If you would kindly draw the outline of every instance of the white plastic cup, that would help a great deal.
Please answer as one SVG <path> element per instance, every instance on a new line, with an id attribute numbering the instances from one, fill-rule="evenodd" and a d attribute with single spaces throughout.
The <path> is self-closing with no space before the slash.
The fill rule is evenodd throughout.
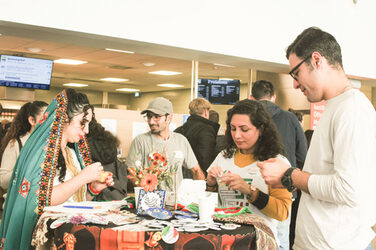
<path id="1" fill-rule="evenodd" d="M 200 219 L 198 219 L 202 222 L 211 222 L 213 221 L 212 216 L 213 218 L 215 208 L 217 201 L 217 194 L 205 193 L 205 194 L 199 197 L 199 215 Z"/>
<path id="2" fill-rule="evenodd" d="M 142 188 L 143 187 L 134 187 L 135 201 L 135 208 L 138 209 L 138 201 L 139 193 Z"/>

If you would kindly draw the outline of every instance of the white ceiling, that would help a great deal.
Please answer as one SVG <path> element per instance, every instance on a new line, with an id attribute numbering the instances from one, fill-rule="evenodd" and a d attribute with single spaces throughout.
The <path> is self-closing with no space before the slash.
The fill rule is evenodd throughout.
<path id="1" fill-rule="evenodd" d="M 199 61 L 199 78 L 229 78 L 238 79 L 243 83 L 248 82 L 248 73 L 250 68 L 258 70 L 279 73 L 288 73 L 288 66 L 269 62 L 265 62 L 230 56 L 167 46 L 84 33 L 54 29 L 0 21 L 0 54 L 16 55 L 54 60 L 62 58 L 83 60 L 89 63 L 76 66 L 54 64 L 51 87 L 62 87 L 63 83 L 72 82 L 84 83 L 90 85 L 85 89 L 92 90 L 114 92 L 119 88 L 137 88 L 142 92 L 161 91 L 172 89 L 155 86 L 161 83 L 169 83 L 182 84 L 186 88 L 190 88 L 192 59 Z M 165 70 L 181 72 L 183 74 L 172 76 L 162 76 L 149 74 L 150 71 Z M 112 83 L 99 80 L 106 77 L 113 77 L 129 79 L 126 83 Z M 134 51 L 135 55 L 109 51 L 104 48 L 109 48 Z M 42 52 L 36 53 L 30 52 L 27 48 L 41 48 Z M 148 67 L 143 64 L 147 62 L 154 62 L 154 66 Z M 235 66 L 233 67 L 215 66 L 214 63 Z"/>
<path id="2" fill-rule="evenodd" d="M 251 67 L 273 72 L 287 72 L 287 66 L 269 63 L 252 61 L 248 59 L 237 58 L 228 56 L 159 45 L 82 33 L 45 28 L 0 21 L 0 54 L 18 55 L 22 56 L 49 59 L 53 60 L 63 58 L 83 60 L 89 63 L 76 66 L 65 65 L 54 63 L 51 87 L 62 87 L 62 83 L 75 82 L 88 84 L 87 89 L 92 90 L 115 92 L 117 88 L 135 88 L 145 92 L 167 90 L 171 88 L 160 87 L 155 85 L 162 83 L 172 83 L 184 85 L 184 88 L 190 88 L 192 67 L 192 59 L 199 60 L 199 78 L 226 78 L 239 79 L 243 83 L 248 82 L 248 72 Z M 149 74 L 150 71 L 165 70 L 181 72 L 183 74 L 172 76 L 164 76 Z M 124 83 L 114 83 L 101 81 L 100 78 L 111 77 L 130 79 Z M 120 49 L 137 52 L 134 54 L 127 54 L 118 52 L 106 51 L 105 48 Z M 42 52 L 34 53 L 27 50 L 31 48 L 41 48 Z M 231 65 L 235 67 L 216 66 L 212 63 Z M 154 66 L 148 67 L 143 64 L 149 62 L 154 62 Z"/>

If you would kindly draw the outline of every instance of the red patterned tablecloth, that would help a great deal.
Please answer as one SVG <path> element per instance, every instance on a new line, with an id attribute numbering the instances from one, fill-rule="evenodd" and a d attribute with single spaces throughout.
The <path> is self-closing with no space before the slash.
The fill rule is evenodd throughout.
<path id="1" fill-rule="evenodd" d="M 194 233 L 180 232 L 178 241 L 173 244 L 167 244 L 161 238 L 161 232 L 142 232 L 120 231 L 96 226 L 76 225 L 68 223 L 53 230 L 54 240 L 53 239 L 54 249 L 77 249 L 81 250 L 85 249 L 96 250 L 119 249 L 123 250 L 130 249 L 203 249 L 207 250 L 214 249 L 255 249 L 256 234 L 253 226 L 243 226 L 235 230 L 223 230 L 219 231 L 209 230 L 198 233 Z"/>

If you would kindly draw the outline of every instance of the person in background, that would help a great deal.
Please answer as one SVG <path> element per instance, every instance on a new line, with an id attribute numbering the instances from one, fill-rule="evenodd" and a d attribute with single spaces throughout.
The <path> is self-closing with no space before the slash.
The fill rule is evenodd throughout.
<path id="1" fill-rule="evenodd" d="M 28 102 L 21 107 L 14 119 L 7 133 L 2 141 L 2 147 L 0 150 L 1 154 L 0 159 L 1 159 L 0 176 L 0 187 L 6 191 L 8 187 L 15 164 L 20 153 L 22 147 L 42 117 L 44 112 L 48 105 L 46 102 L 40 101 L 35 101 L 32 103 Z"/>
<path id="2" fill-rule="evenodd" d="M 303 113 L 299 111 L 297 111 L 291 108 L 289 108 L 288 111 L 292 113 L 296 116 L 298 120 L 301 125 L 302 129 L 304 126 Z"/>
<path id="3" fill-rule="evenodd" d="M 311 141 L 311 140 L 314 130 L 308 129 L 304 132 L 307 142 L 307 144 L 308 148 L 309 148 Z"/>
<path id="4" fill-rule="evenodd" d="M 276 157 L 280 159 L 288 165 L 290 165 L 288 160 L 284 156 L 284 149 L 276 127 L 270 116 L 264 107 L 260 102 L 247 99 L 236 103 L 227 113 L 227 126 L 226 131 L 227 147 L 216 158 L 208 170 L 207 181 L 207 191 L 218 191 L 220 197 L 224 206 L 228 206 L 224 197 L 232 197 L 228 202 L 241 206 L 249 206 L 252 212 L 263 217 L 273 232 L 278 244 L 277 227 L 278 221 L 282 221 L 288 218 L 291 205 L 291 193 L 286 189 L 276 189 L 265 183 L 256 164 L 257 162 Z"/>
<path id="5" fill-rule="evenodd" d="M 277 158 L 258 163 L 265 182 L 276 187 L 299 188 L 302 192 L 296 223 L 296 234 L 293 249 L 366 249 L 375 235 L 371 227 L 376 223 L 376 181 L 376 170 L 375 166 L 376 158 L 376 113 L 367 97 L 358 90 L 353 88 L 343 69 L 340 45 L 332 35 L 315 27 L 311 27 L 304 30 L 287 49 L 286 56 L 289 61 L 294 88 L 301 90 L 311 103 L 326 100 L 326 106 L 313 135 L 304 166 L 303 171 L 289 166 Z"/>
<path id="6" fill-rule="evenodd" d="M 8 190 L 0 227 L 0 249 L 31 249 L 32 234 L 38 218 L 43 212 L 44 207 L 58 205 L 66 201 L 79 201 L 92 200 L 101 190 L 114 183 L 110 174 L 103 182 L 101 179 L 103 168 L 100 163 L 92 163 L 86 137 L 89 129 L 88 127 L 93 115 L 91 106 L 86 96 L 71 89 L 61 91 L 47 108 L 39 124 L 34 130 L 23 147 L 15 166 Z"/>
<path id="7" fill-rule="evenodd" d="M 225 135 L 225 131 L 221 125 L 220 127 L 217 134 L 216 141 L 216 155 L 224 149 L 225 149 L 226 145 Z M 219 124 L 219 114 L 218 112 L 214 110 L 210 110 L 209 113 L 209 120 Z"/>
<path id="8" fill-rule="evenodd" d="M 6 119 L 2 119 L 0 123 L 0 148 L 2 148 L 1 142 L 5 135 L 11 124 L 11 122 L 10 121 Z M 3 107 L 1 103 L 0 106 L 0 116 L 2 115 Z"/>
<path id="9" fill-rule="evenodd" d="M 98 123 L 94 115 L 89 125 L 89 132 L 87 136 L 91 152 L 92 158 L 94 162 L 100 162 L 103 166 L 104 170 L 112 173 L 113 175 L 114 185 L 108 187 L 102 190 L 102 191 L 96 198 L 96 200 L 105 200 L 103 201 L 112 200 L 120 200 L 124 199 L 127 195 L 127 166 L 123 163 L 118 160 L 117 155 L 117 148 L 119 147 L 120 143 L 119 139 L 110 132 L 106 130 L 100 123 Z"/>
<path id="10" fill-rule="evenodd" d="M 205 174 L 207 169 L 215 158 L 216 156 L 216 139 L 218 130 L 220 126 L 218 122 L 217 123 L 209 120 L 209 112 L 211 108 L 210 102 L 203 98 L 197 98 L 192 100 L 189 104 L 189 111 L 190 115 L 186 122 L 181 126 L 174 131 L 183 135 L 187 138 L 202 170 Z M 183 174 L 184 178 L 188 177 L 192 178 L 191 171 L 186 171 L 190 174 Z"/>
<path id="11" fill-rule="evenodd" d="M 276 96 L 273 85 L 271 82 L 264 80 L 260 80 L 253 83 L 251 91 L 252 95 L 251 98 L 260 101 L 265 107 L 271 116 L 278 130 L 287 154 L 287 157 L 292 167 L 297 167 L 302 168 L 305 160 L 307 149 L 306 139 L 305 139 L 303 130 L 298 120 L 293 113 L 284 110 L 275 104 Z M 280 242 L 280 249 L 287 250 L 290 248 L 290 236 L 293 236 L 294 230 L 290 233 L 290 227 L 291 215 L 286 220 L 278 223 L 278 235 Z M 293 201 L 296 197 L 296 193 L 293 193 Z M 295 208 L 292 213 L 296 214 Z"/>
<path id="12" fill-rule="evenodd" d="M 183 135 L 174 132 L 170 132 L 169 126 L 173 116 L 173 110 L 172 103 L 168 100 L 162 97 L 158 97 L 150 102 L 145 110 L 141 112 L 148 124 L 151 131 L 139 135 L 133 139 L 128 154 L 126 161 L 126 165 L 129 167 L 144 168 L 149 167 L 149 154 L 154 153 L 159 153 L 163 155 L 171 166 L 177 166 L 176 179 L 176 185 L 179 186 L 183 178 L 182 167 L 189 169 L 192 173 L 194 179 L 204 180 L 205 176 L 200 167 L 188 141 Z M 165 188 L 169 192 L 173 191 L 173 190 Z M 141 165 L 138 166 L 137 162 L 141 162 Z"/>

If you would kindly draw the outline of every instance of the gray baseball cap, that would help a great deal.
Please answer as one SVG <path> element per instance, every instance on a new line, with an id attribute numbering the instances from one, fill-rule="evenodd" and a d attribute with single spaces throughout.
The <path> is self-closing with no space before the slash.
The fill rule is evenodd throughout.
<path id="1" fill-rule="evenodd" d="M 140 113 L 143 114 L 149 111 L 150 112 L 160 115 L 171 114 L 173 114 L 173 110 L 172 103 L 167 99 L 162 97 L 158 97 L 150 102 L 145 110 L 144 110 Z"/>

